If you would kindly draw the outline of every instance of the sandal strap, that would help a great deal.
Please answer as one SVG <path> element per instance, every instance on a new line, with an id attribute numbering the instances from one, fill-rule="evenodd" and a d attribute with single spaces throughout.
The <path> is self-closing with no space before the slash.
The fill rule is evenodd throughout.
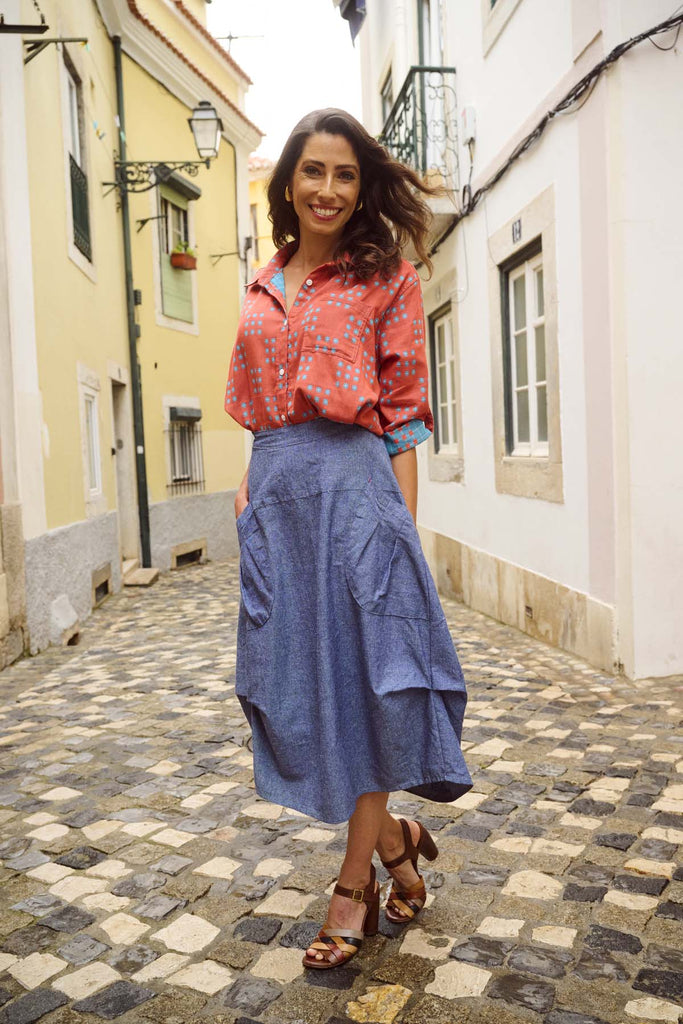
<path id="1" fill-rule="evenodd" d="M 343 939 L 354 939 L 362 942 L 365 934 L 361 931 L 353 929 L 342 929 L 333 927 L 323 928 L 319 931 L 317 938 L 325 941 L 339 937 Z M 314 941 L 313 946 L 316 946 Z"/>
<path id="2" fill-rule="evenodd" d="M 375 870 L 374 865 L 371 865 L 370 879 L 368 885 L 364 888 L 349 889 L 337 883 L 334 888 L 333 892 L 338 895 L 348 898 L 356 902 L 362 902 L 367 903 L 371 901 L 375 898 Z"/>
<path id="3" fill-rule="evenodd" d="M 411 919 L 424 907 L 424 900 L 415 898 L 409 900 L 397 899 L 391 896 L 387 902 L 387 908 L 391 910 L 400 911 L 406 919 Z"/>
<path id="4" fill-rule="evenodd" d="M 331 966 L 338 966 L 347 961 L 357 953 L 362 943 L 362 933 L 354 932 L 350 930 L 321 929 L 315 941 L 309 946 L 320 954 L 321 959 L 317 961 L 316 957 L 305 957 L 304 961 L 312 965 L 325 963 Z"/>
<path id="5" fill-rule="evenodd" d="M 389 899 L 396 897 L 406 899 L 411 899 L 420 898 L 424 900 L 426 897 L 426 887 L 423 879 L 420 875 L 419 881 L 411 886 L 405 886 L 399 887 L 395 881 L 392 886 Z"/>
<path id="6" fill-rule="evenodd" d="M 418 850 L 413 842 L 410 828 L 406 819 L 401 818 L 399 821 L 402 829 L 404 840 L 404 850 L 402 854 L 390 861 L 382 861 L 383 866 L 389 870 L 399 866 L 407 860 L 416 861 L 419 855 Z"/>

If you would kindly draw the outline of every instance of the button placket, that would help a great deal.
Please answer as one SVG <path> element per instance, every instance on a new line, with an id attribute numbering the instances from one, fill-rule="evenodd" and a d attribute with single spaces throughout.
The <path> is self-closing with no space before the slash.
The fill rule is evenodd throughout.
<path id="1" fill-rule="evenodd" d="M 287 389 L 285 375 L 285 368 L 287 361 L 287 357 L 289 341 L 289 317 L 285 310 L 282 328 L 284 334 L 275 383 L 275 389 L 278 395 L 279 418 L 282 423 L 286 423 Z M 284 403 L 284 411 L 281 409 L 282 403 Z"/>

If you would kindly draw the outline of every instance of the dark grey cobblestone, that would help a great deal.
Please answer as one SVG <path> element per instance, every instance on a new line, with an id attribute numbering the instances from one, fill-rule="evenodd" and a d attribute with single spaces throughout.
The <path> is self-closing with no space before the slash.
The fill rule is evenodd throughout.
<path id="1" fill-rule="evenodd" d="M 48 1013 L 67 1003 L 67 998 L 63 994 L 52 990 L 38 989 L 22 996 L 5 1006 L 0 1013 L 0 1024 L 32 1024 Z"/>
<path id="2" fill-rule="evenodd" d="M 632 1024 L 683 1014 L 683 738 L 681 697 L 672 680 L 630 684 L 446 600 L 444 604 L 470 688 L 462 742 L 474 779 L 473 792 L 455 805 L 431 804 L 404 792 L 391 797 L 392 813 L 421 819 L 441 849 L 434 866 L 421 863 L 431 900 L 413 926 L 394 925 L 381 912 L 379 932 L 342 971 L 303 972 L 299 957 L 321 925 L 345 846 L 345 828 L 320 824 L 255 797 L 248 726 L 234 693 L 237 566 L 231 562 L 162 575 L 153 589 L 116 594 L 90 618 L 77 648 L 51 649 L 4 671 L 0 716 L 0 900 L 0 1024 L 81 1024 L 120 1017 L 123 1024 L 317 1024 L 372 1019 L 376 988 L 391 996 L 406 989 L 409 997 L 388 1014 L 392 1024 Z M 105 968 L 98 992 L 77 991 L 79 971 Z M 659 1018 L 638 1014 L 641 999 L 655 1000 Z M 322 829 L 310 842 L 296 838 L 306 828 Z M 190 925 L 210 929 L 193 940 Z M 163 942 L 167 927 L 181 935 Z"/>

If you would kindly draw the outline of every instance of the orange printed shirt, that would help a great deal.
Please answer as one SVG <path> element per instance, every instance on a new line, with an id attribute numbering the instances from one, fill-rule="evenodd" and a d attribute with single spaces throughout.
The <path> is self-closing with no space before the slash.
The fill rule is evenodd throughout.
<path id="1" fill-rule="evenodd" d="M 307 421 L 319 417 L 359 425 L 384 438 L 390 454 L 406 451 L 428 438 L 434 426 L 428 398 L 428 376 L 421 288 L 416 269 L 405 259 L 388 281 L 377 275 L 363 282 L 350 272 L 344 281 L 333 262 L 317 266 L 304 282 L 288 314 L 285 307 L 283 269 L 295 249 L 295 242 L 280 250 L 248 286 L 240 318 L 225 395 L 225 410 L 241 425 L 254 432 Z"/>

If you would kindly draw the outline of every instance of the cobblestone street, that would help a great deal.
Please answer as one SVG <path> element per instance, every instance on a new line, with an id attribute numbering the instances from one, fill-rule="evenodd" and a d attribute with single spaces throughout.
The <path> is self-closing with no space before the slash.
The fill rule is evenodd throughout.
<path id="1" fill-rule="evenodd" d="M 454 805 L 432 804 L 400 792 L 389 805 L 396 815 L 421 819 L 434 835 L 441 854 L 426 873 L 430 903 L 414 924 L 401 928 L 380 915 L 380 931 L 343 970 L 305 972 L 300 959 L 324 917 L 344 846 L 344 831 L 258 799 L 253 788 L 248 729 L 234 692 L 237 567 L 233 561 L 166 573 L 151 590 L 131 589 L 110 599 L 84 626 L 81 643 L 22 661 L 3 673 L 0 721 L 0 1024 L 73 1024 L 103 1019 L 154 1024 L 285 1022 L 336 1024 L 350 1020 L 383 1024 L 635 1024 L 679 1021 L 683 1013 L 683 702 L 676 681 L 628 683 L 449 601 L 443 602 L 470 688 L 463 747 L 474 778 L 474 789 Z"/>

